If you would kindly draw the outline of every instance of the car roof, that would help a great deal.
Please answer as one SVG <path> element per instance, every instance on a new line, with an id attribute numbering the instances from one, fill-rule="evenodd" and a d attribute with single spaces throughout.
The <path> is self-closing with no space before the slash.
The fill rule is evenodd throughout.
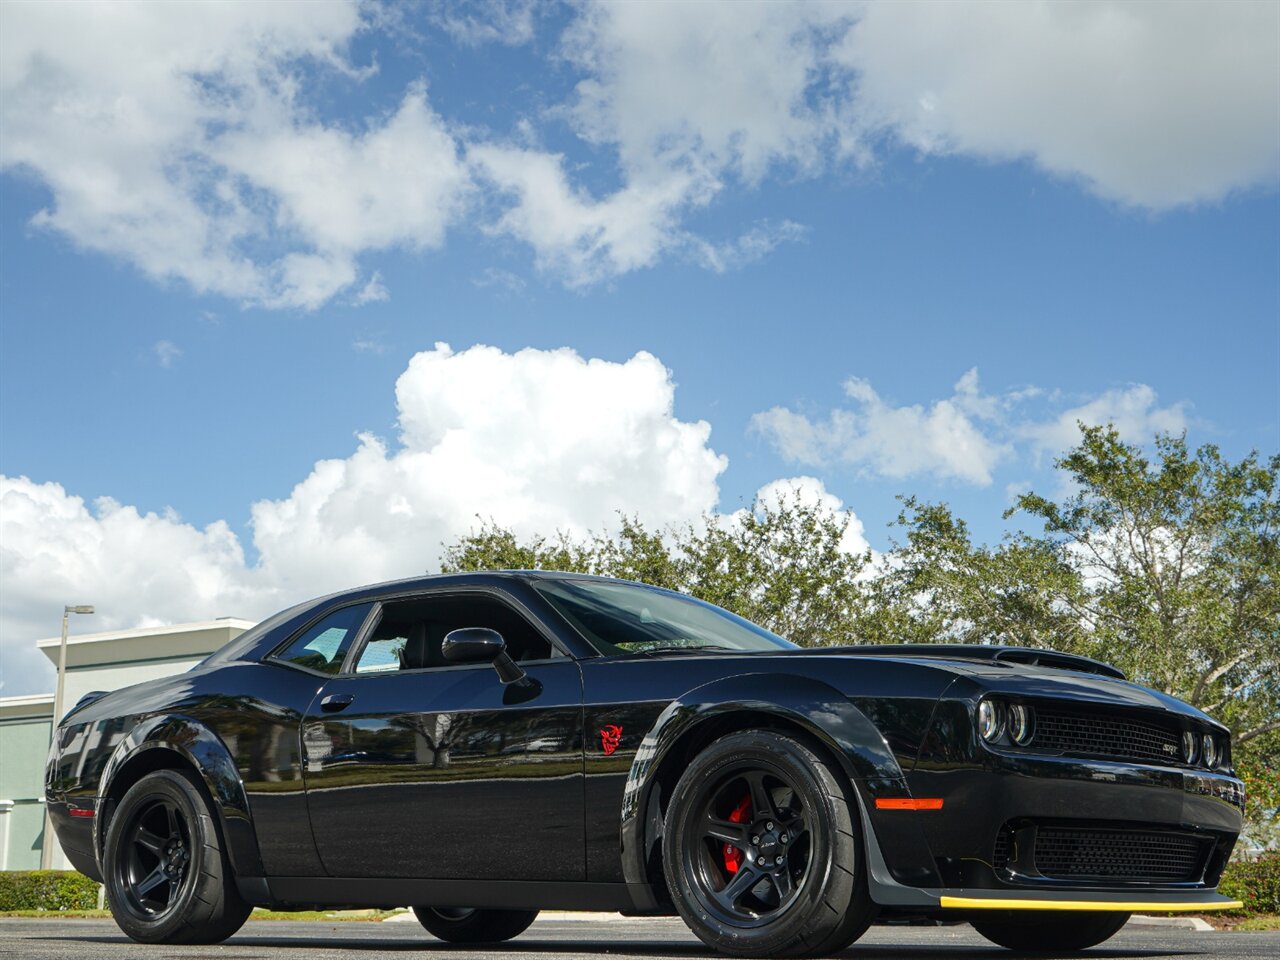
<path id="1" fill-rule="evenodd" d="M 511 570 L 471 571 L 428 575 L 381 582 L 342 590 L 323 598 L 317 598 L 317 602 L 335 597 L 360 595 L 377 596 L 442 586 L 470 584 L 493 584 L 511 580 L 590 580 L 612 582 L 631 582 L 613 578 L 563 571 L 509 569 Z"/>

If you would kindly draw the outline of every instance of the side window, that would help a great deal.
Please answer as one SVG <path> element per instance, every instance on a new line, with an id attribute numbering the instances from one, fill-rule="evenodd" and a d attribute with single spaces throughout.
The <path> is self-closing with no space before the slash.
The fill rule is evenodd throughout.
<path id="1" fill-rule="evenodd" d="M 392 671 L 402 668 L 408 643 L 413 630 L 412 624 L 396 618 L 394 608 L 385 613 L 360 653 L 354 671 L 359 674 Z"/>
<path id="2" fill-rule="evenodd" d="M 415 670 L 449 666 L 441 652 L 443 637 L 458 627 L 481 626 L 494 629 L 503 635 L 510 655 L 517 661 L 529 661 L 549 658 L 555 654 L 551 645 L 531 624 L 509 607 L 493 598 L 478 595 L 421 598 L 384 604 L 381 620 L 360 652 L 355 669 L 360 674 L 400 670 Z"/>
<path id="3" fill-rule="evenodd" d="M 372 602 L 341 608 L 310 627 L 276 655 L 277 659 L 288 661 L 310 669 L 328 673 L 337 673 L 347 650 L 372 607 Z"/>

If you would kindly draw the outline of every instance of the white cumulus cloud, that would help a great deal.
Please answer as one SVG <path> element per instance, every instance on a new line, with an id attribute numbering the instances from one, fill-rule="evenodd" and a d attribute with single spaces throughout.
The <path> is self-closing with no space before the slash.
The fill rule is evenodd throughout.
<path id="1" fill-rule="evenodd" d="M 1156 211 L 1219 201 L 1237 191 L 1274 186 L 1280 173 L 1280 5 L 1273 2 L 879 3 L 583 2 L 559 18 L 524 0 L 410 9 L 354 0 L 229 4 L 10 0 L 0 6 L 0 168 L 37 179 L 51 196 L 31 222 L 85 248 L 124 260 L 153 278 L 250 304 L 312 310 L 375 273 L 379 253 L 439 249 L 464 220 L 531 249 L 536 268 L 573 288 L 596 283 L 675 257 L 718 271 L 752 261 L 801 228 L 746 226 L 737 242 L 695 236 L 688 222 L 726 193 L 874 165 L 895 148 L 995 162 L 1023 162 L 1124 206 Z M 388 83 L 372 81 L 380 59 L 406 58 L 423 74 L 446 67 L 447 43 L 523 45 L 517 59 L 536 68 L 516 80 L 549 92 L 527 115 L 501 116 L 494 129 L 439 114 L 419 76 L 389 88 L 393 102 L 332 112 L 332 98 L 387 97 Z M 370 38 L 369 66 L 354 65 L 347 54 L 355 38 Z"/>
<path id="2" fill-rule="evenodd" d="M 156 280 L 184 280 L 192 289 L 268 306 L 315 308 L 357 279 L 357 258 L 370 251 L 399 247 L 414 250 L 439 246 L 466 196 L 469 178 L 451 135 L 430 106 L 421 84 L 410 87 L 397 110 L 352 129 L 321 121 L 304 105 L 305 70 L 360 76 L 344 59 L 347 44 L 365 26 L 354 0 L 320 0 L 305 4 L 14 2 L 0 7 L 0 169 L 32 173 L 50 188 L 51 204 L 34 215 L 33 224 L 64 234 L 83 247 L 125 259 Z"/>
<path id="3" fill-rule="evenodd" d="M 843 386 L 852 406 L 835 408 L 824 417 L 814 417 L 780 405 L 754 415 L 751 428 L 764 437 L 785 460 L 808 465 L 846 464 L 865 474 L 896 479 L 924 475 L 982 486 L 991 485 L 996 467 L 1014 456 L 1020 444 L 1030 446 L 1035 457 L 1060 453 L 1079 441 L 1079 424 L 1112 424 L 1127 442 L 1146 443 L 1158 432 L 1181 433 L 1189 422 L 1186 403 L 1161 406 L 1155 390 L 1144 383 L 1115 388 L 1046 415 L 1042 408 L 1047 404 L 1062 408 L 1063 400 L 1049 398 L 1038 388 L 1024 388 L 997 395 L 983 393 L 976 368 L 968 370 L 955 385 L 951 396 L 928 404 L 895 404 L 882 398 L 867 380 L 851 376 Z"/>
<path id="4" fill-rule="evenodd" d="M 832 410 L 825 420 L 816 420 L 783 407 L 776 407 L 753 416 L 753 428 L 769 439 L 785 459 L 813 465 L 844 462 L 878 475 L 895 478 L 924 474 L 986 486 L 992 482 L 992 469 L 1011 452 L 1006 444 L 988 436 L 977 421 L 986 414 L 977 386 L 976 371 L 970 371 L 956 386 L 954 396 L 928 405 L 895 405 L 883 399 L 866 380 L 854 377 L 847 380 L 843 388 L 854 406 Z"/>
<path id="5" fill-rule="evenodd" d="M 857 73 L 857 124 L 869 133 L 881 130 L 926 153 L 956 153 L 998 161 L 1026 158 L 1055 176 L 1083 182 L 1091 191 L 1124 204 L 1158 210 L 1222 198 L 1234 190 L 1275 183 L 1280 172 L 1280 4 L 1263 0 L 1156 3 L 1102 2 L 925 2 L 869 4 L 844 39 L 837 58 Z"/>
<path id="6" fill-rule="evenodd" d="M 92 603 L 97 607 L 93 618 L 79 618 L 74 627 L 83 632 L 204 619 L 224 615 L 259 616 L 279 605 L 276 591 L 246 568 L 243 547 L 227 523 L 219 521 L 199 530 L 173 514 L 144 513 L 104 496 L 90 504 L 56 484 L 0 475 L 0 683 L 2 695 L 52 689 L 52 668 L 32 641 L 55 634 L 65 604 Z"/>
<path id="7" fill-rule="evenodd" d="M 1188 427 L 1188 406 L 1182 402 L 1160 407 L 1156 390 L 1145 384 L 1134 384 L 1121 388 L 1113 388 L 1066 409 L 1046 420 L 1022 424 L 1017 429 L 1020 435 L 1033 441 L 1039 452 L 1057 453 L 1074 444 L 1079 438 L 1079 423 L 1090 425 L 1112 424 L 1123 438 L 1131 442 L 1148 440 L 1155 432 L 1180 433 Z"/>

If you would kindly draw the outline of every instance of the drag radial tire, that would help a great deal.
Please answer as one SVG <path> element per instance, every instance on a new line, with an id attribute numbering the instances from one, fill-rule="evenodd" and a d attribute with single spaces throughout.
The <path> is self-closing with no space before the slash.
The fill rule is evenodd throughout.
<path id="1" fill-rule="evenodd" d="M 108 905 L 120 929 L 134 940 L 145 943 L 208 944 L 223 941 L 241 927 L 252 909 L 238 894 L 213 811 L 196 776 L 185 771 L 165 769 L 146 775 L 128 790 L 111 819 L 104 847 L 104 880 Z"/>
<path id="2" fill-rule="evenodd" d="M 1068 913 L 1044 911 L 1003 911 L 989 915 L 970 917 L 972 926 L 985 938 L 999 945 L 1021 953 L 1058 953 L 1078 951 L 1094 946 L 1110 938 L 1122 928 L 1129 918 L 1129 913 L 1097 912 Z"/>
<path id="3" fill-rule="evenodd" d="M 494 943 L 510 940 L 526 930 L 538 916 L 538 910 L 529 911 L 467 908 L 439 908 L 415 906 L 413 910 L 422 926 L 431 934 L 441 940 L 453 943 Z"/>
<path id="4" fill-rule="evenodd" d="M 674 905 L 691 930 L 711 948 L 738 957 L 795 957 L 825 955 L 842 949 L 863 934 L 878 912 L 867 892 L 857 815 L 857 801 L 834 768 L 798 738 L 768 730 L 749 730 L 731 734 L 712 743 L 691 761 L 672 793 L 663 836 L 664 874 Z"/>

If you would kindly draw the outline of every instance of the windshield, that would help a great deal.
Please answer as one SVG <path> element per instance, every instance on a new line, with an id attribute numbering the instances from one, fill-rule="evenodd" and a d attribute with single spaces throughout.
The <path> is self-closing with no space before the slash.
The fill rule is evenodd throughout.
<path id="1" fill-rule="evenodd" d="M 721 608 L 669 591 L 637 584 L 584 580 L 548 580 L 534 583 L 535 589 L 601 653 L 607 655 L 665 650 L 723 650 L 740 652 L 794 649 L 794 645 L 762 628 Z"/>

